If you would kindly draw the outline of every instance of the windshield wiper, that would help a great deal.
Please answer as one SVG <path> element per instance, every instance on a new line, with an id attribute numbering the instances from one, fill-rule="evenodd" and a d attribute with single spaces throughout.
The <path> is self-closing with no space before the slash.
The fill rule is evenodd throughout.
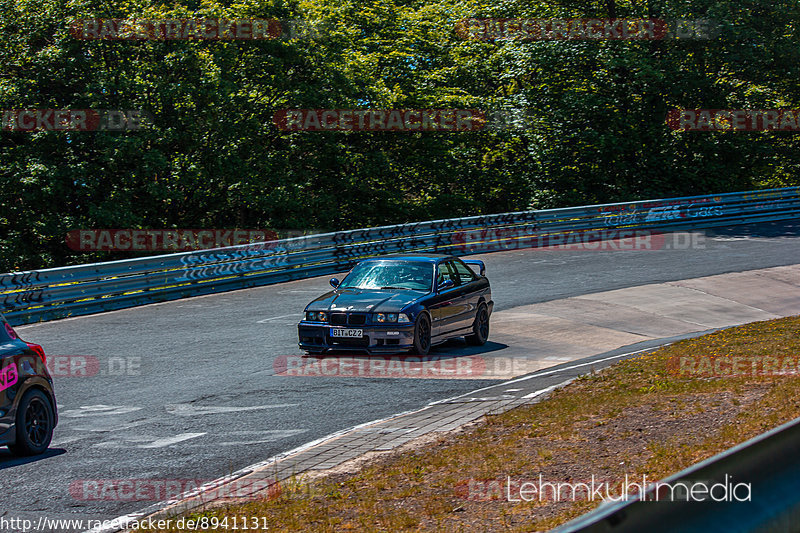
<path id="1" fill-rule="evenodd" d="M 403 290 L 409 290 L 408 288 L 404 287 L 386 286 L 384 286 L 379 289 L 384 290 L 394 290 L 392 289 L 398 290 L 396 289 Z"/>

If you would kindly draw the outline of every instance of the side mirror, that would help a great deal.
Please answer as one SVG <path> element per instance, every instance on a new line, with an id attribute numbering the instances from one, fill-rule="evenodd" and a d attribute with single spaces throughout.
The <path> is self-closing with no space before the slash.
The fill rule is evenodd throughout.
<path id="1" fill-rule="evenodd" d="M 440 292 L 451 288 L 455 286 L 454 280 L 450 279 L 446 279 L 439 285 L 438 290 Z"/>
<path id="2" fill-rule="evenodd" d="M 329 280 L 330 285 L 335 289 L 339 286 L 340 282 L 338 279 L 334 277 Z"/>

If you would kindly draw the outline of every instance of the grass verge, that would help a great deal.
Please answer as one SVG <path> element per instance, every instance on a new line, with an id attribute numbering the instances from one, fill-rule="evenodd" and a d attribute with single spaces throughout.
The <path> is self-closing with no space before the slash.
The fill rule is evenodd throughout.
<path id="1" fill-rule="evenodd" d="M 796 362 L 800 353 L 800 316 L 747 324 L 674 344 L 582 377 L 538 403 L 486 418 L 463 430 L 415 447 L 411 446 L 381 456 L 353 472 L 340 471 L 312 481 L 284 483 L 279 497 L 204 510 L 189 517 L 220 521 L 225 518 L 258 516 L 259 527 L 250 531 L 538 531 L 552 528 L 599 505 L 599 500 L 557 501 L 553 498 L 528 502 L 507 501 L 506 480 L 523 481 L 579 482 L 590 479 L 621 480 L 626 475 L 656 481 L 800 415 L 800 379 Z"/>

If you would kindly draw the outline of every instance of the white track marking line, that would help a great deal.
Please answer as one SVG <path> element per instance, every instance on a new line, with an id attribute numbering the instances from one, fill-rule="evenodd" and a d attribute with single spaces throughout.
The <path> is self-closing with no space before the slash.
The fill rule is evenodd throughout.
<path id="1" fill-rule="evenodd" d="M 73 443 L 78 441 L 89 437 L 89 435 L 71 435 L 73 436 L 61 437 L 63 438 L 53 439 L 51 442 L 50 447 L 59 447 L 64 445 Z"/>
<path id="2" fill-rule="evenodd" d="M 290 404 L 275 404 L 244 407 L 208 406 L 196 406 L 189 404 L 182 404 L 166 405 L 165 408 L 169 414 L 180 416 L 194 416 L 212 414 L 220 414 L 278 408 L 293 407 L 300 405 L 296 403 Z"/>
<path id="3" fill-rule="evenodd" d="M 300 313 L 291 313 L 293 314 L 281 315 L 283 316 L 272 317 L 260 320 L 255 323 L 257 323 L 262 324 L 260 323 L 265 323 L 269 321 L 285 318 L 297 316 L 302 316 L 302 314 Z"/>
<path id="4" fill-rule="evenodd" d="M 125 414 L 137 411 L 142 409 L 142 407 L 119 406 L 102 405 L 82 406 L 77 409 L 73 409 L 59 412 L 59 417 L 72 418 L 79 418 L 93 416 L 109 416 Z"/>
<path id="5" fill-rule="evenodd" d="M 521 397 L 523 399 L 530 399 L 540 395 L 544 394 L 564 385 L 562 384 L 558 384 L 553 386 L 542 389 L 531 393 Z"/>
<path id="6" fill-rule="evenodd" d="M 115 433 L 124 431 L 143 425 L 151 423 L 149 420 L 142 420 L 125 423 L 110 425 L 102 425 L 98 424 L 98 420 L 93 420 L 93 425 L 89 426 L 75 426 L 69 425 L 65 428 L 75 431 L 98 433 Z M 74 421 L 70 423 L 77 423 L 80 421 Z"/>
<path id="7" fill-rule="evenodd" d="M 139 445 L 136 447 L 149 449 L 154 448 L 160 448 L 172 445 L 184 441 L 199 437 L 206 434 L 205 432 L 201 433 L 184 433 L 169 437 L 153 441 L 149 444 Z"/>

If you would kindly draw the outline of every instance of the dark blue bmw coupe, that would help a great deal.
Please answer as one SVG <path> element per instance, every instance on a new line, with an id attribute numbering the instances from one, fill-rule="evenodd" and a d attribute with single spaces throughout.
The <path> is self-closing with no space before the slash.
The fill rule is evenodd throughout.
<path id="1" fill-rule="evenodd" d="M 489 281 L 485 276 L 485 266 L 481 260 L 465 260 L 445 255 L 396 255 L 365 260 L 354 266 L 341 282 L 334 278 L 329 281 L 334 289 L 316 299 L 306 306 L 303 319 L 298 325 L 299 347 L 312 354 L 321 354 L 330 350 L 359 350 L 371 353 L 389 353 L 409 350 L 420 355 L 427 355 L 431 347 L 452 338 L 464 336 L 469 344 L 481 345 L 486 342 L 489 332 L 489 321 L 493 308 Z M 469 265 L 476 267 L 477 273 Z"/>

